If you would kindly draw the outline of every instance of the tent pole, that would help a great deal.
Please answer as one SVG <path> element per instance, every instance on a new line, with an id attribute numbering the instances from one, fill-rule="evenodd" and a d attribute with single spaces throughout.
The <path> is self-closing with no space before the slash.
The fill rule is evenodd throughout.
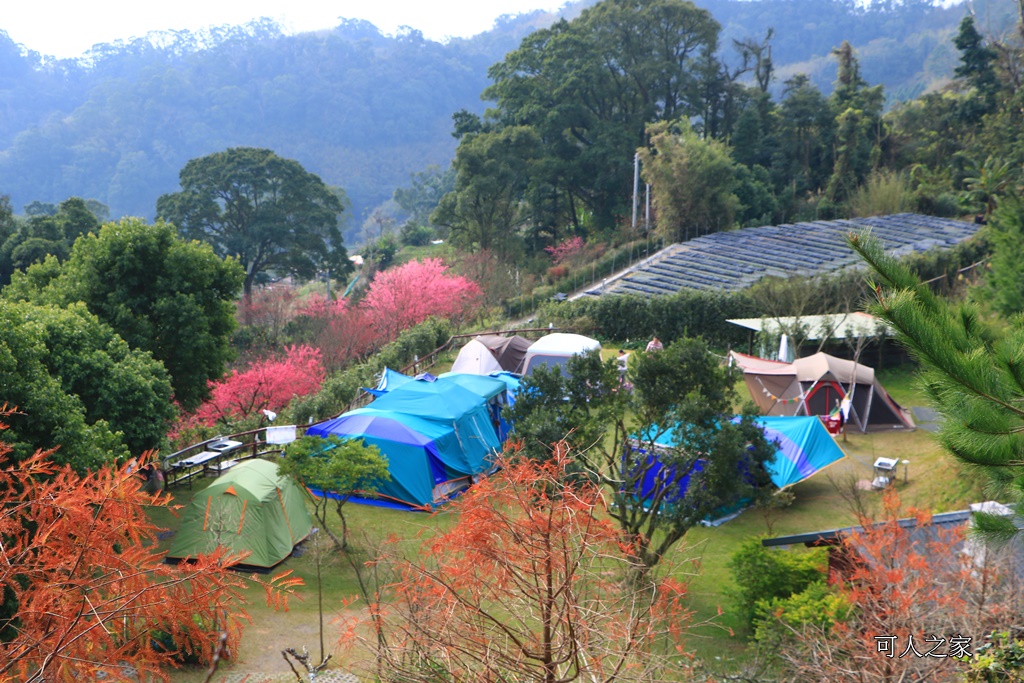
<path id="1" fill-rule="evenodd" d="M 870 414 L 872 402 L 873 401 L 874 389 L 873 384 L 870 390 L 866 408 L 865 413 L 861 422 L 861 428 L 863 433 L 866 433 L 866 428 L 868 421 L 868 417 Z"/>

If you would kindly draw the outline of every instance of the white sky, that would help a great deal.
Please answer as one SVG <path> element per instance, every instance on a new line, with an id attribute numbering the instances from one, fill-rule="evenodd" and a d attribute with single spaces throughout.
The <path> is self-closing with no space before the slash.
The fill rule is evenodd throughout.
<path id="1" fill-rule="evenodd" d="M 335 27 L 341 18 L 368 20 L 388 35 L 401 26 L 409 26 L 422 32 L 427 39 L 442 40 L 448 36 L 468 37 L 489 29 L 497 17 L 538 9 L 553 10 L 561 6 L 565 0 L 150 0 L 0 0 L 0 26 L 14 41 L 43 54 L 59 57 L 77 57 L 96 44 L 143 36 L 151 30 L 190 30 L 225 24 L 239 25 L 259 17 L 270 17 L 291 33 Z"/>

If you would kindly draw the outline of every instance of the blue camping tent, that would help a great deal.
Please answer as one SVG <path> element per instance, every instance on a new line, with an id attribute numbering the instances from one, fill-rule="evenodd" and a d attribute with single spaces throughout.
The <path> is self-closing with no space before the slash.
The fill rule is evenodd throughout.
<path id="1" fill-rule="evenodd" d="M 504 442 L 511 430 L 510 425 L 502 417 L 502 411 L 506 405 L 511 405 L 509 383 L 504 378 L 464 373 L 449 373 L 438 375 L 438 381 L 454 382 L 486 400 L 491 419 L 492 425 L 497 425 L 497 430 L 500 442 Z M 515 380 L 517 387 L 519 380 Z"/>
<path id="2" fill-rule="evenodd" d="M 483 433 L 490 432 L 491 438 L 487 443 L 498 447 L 496 435 L 483 397 L 453 382 L 434 379 L 434 381 L 415 380 L 396 387 L 374 401 L 371 406 L 378 410 L 388 410 L 412 415 L 426 419 L 454 424 L 459 438 L 471 440 L 483 438 Z"/>
<path id="3" fill-rule="evenodd" d="M 427 509 L 470 484 L 474 475 L 489 471 L 492 466 L 491 455 L 499 447 L 492 431 L 490 443 L 483 438 L 464 441 L 458 436 L 454 425 L 393 411 L 364 408 L 346 413 L 334 419 L 311 426 L 306 434 L 325 438 L 332 435 L 353 439 L 362 439 L 366 444 L 377 446 L 387 458 L 392 479 L 379 485 L 377 494 L 380 498 L 414 508 Z"/>
<path id="4" fill-rule="evenodd" d="M 844 453 L 829 434 L 817 416 L 802 417 L 760 417 L 755 420 L 762 428 L 768 441 L 777 445 L 774 459 L 764 465 L 772 482 L 781 489 L 803 480 L 844 457 Z M 667 477 L 670 482 L 674 477 L 672 472 L 663 475 L 663 468 L 655 453 L 647 455 L 648 466 L 640 483 L 640 494 L 643 499 L 649 498 Z M 675 429 L 670 428 L 654 440 L 655 447 L 672 448 L 676 446 Z M 677 500 L 685 497 L 691 475 L 687 474 L 678 479 L 679 494 L 670 498 Z M 694 474 L 703 471 L 702 462 L 698 461 L 693 469 Z"/>

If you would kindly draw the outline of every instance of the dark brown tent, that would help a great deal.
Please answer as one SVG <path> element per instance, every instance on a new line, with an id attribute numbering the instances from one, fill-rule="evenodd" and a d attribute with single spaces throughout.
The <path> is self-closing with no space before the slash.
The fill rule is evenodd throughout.
<path id="1" fill-rule="evenodd" d="M 533 342 L 521 336 L 517 335 L 506 337 L 495 335 L 482 335 L 474 338 L 485 345 L 494 355 L 503 369 L 510 372 L 518 372 L 528 349 Z"/>

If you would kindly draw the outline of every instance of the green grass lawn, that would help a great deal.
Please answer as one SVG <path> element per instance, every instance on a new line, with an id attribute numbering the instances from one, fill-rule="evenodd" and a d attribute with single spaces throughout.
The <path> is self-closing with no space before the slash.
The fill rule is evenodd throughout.
<path id="1" fill-rule="evenodd" d="M 745 659 L 748 635 L 735 615 L 729 593 L 734 587 L 727 562 L 745 540 L 766 535 L 783 535 L 848 526 L 856 522 L 853 508 L 842 495 L 851 480 L 871 480 L 873 462 L 878 455 L 910 460 L 905 481 L 903 468 L 899 469 L 897 487 L 904 505 L 943 511 L 963 508 L 969 503 L 985 499 L 980 477 L 963 469 L 941 451 L 928 432 L 919 430 L 911 432 L 892 432 L 862 435 L 854 433 L 838 440 L 847 457 L 811 479 L 794 486 L 795 502 L 768 519 L 759 510 L 747 510 L 735 519 L 715 528 L 699 527 L 691 530 L 676 550 L 680 558 L 699 559 L 699 571 L 690 577 L 691 601 L 695 622 L 712 619 L 723 628 L 697 628 L 688 646 L 703 658 Z M 262 590 L 251 588 L 246 593 L 252 625 L 248 626 L 234 661 L 221 666 L 220 673 L 289 673 L 279 651 L 286 647 L 306 647 L 315 654 L 319 648 L 315 553 L 309 549 L 300 557 L 287 559 L 279 568 L 292 570 L 308 584 L 298 591 L 303 601 L 293 601 L 289 613 L 274 612 L 263 604 Z M 446 513 L 431 515 L 349 504 L 346 508 L 353 544 L 359 548 L 352 556 L 356 562 L 367 558 L 366 550 L 393 536 L 403 540 L 404 551 L 414 555 L 422 540 L 431 530 L 448 527 L 454 520 Z M 361 592 L 349 558 L 332 553 L 321 565 L 328 650 L 338 638 L 339 627 L 329 622 L 336 616 L 359 607 L 344 602 Z M 883 383 L 897 401 L 907 407 L 925 403 L 908 370 L 880 373 Z M 171 679 L 177 683 L 197 683 L 205 679 L 205 671 L 175 671 Z M 175 530 L 180 520 L 161 509 L 152 515 L 159 525 Z M 867 509 L 877 509 L 881 494 L 864 490 L 861 497 Z M 176 502 L 186 505 L 192 492 L 186 487 L 173 491 Z M 614 358 L 618 347 L 609 344 L 603 355 Z M 431 369 L 435 374 L 447 369 L 450 360 Z M 337 655 L 335 664 L 344 669 L 347 659 Z M 745 400 L 746 388 L 741 384 L 738 388 Z M 196 488 L 209 483 L 197 481 Z"/>

